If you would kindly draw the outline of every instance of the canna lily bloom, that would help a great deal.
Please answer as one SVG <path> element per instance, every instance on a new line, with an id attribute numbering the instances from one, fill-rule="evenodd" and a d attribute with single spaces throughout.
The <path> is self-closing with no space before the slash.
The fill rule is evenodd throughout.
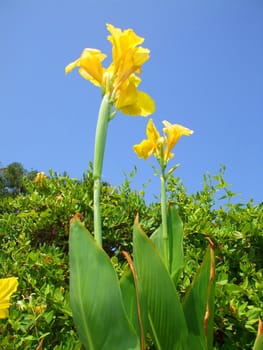
<path id="1" fill-rule="evenodd" d="M 9 313 L 8 308 L 9 310 L 10 304 L 10 298 L 13 293 L 17 290 L 18 283 L 17 278 L 13 277 L 9 278 L 6 278 L 0 279 L 0 319 L 7 318 Z"/>
<path id="2" fill-rule="evenodd" d="M 151 155 L 155 156 L 161 165 L 165 167 L 167 163 L 174 155 L 171 151 L 176 144 L 183 135 L 187 136 L 192 135 L 193 131 L 178 124 L 172 124 L 165 120 L 163 123 L 165 127 L 163 130 L 166 135 L 161 136 L 155 126 L 152 119 L 150 118 L 146 128 L 146 133 L 147 139 L 143 140 L 140 144 L 134 145 L 133 149 L 137 155 L 141 158 L 148 159 Z"/>
<path id="3" fill-rule="evenodd" d="M 47 177 L 44 172 L 38 172 L 34 179 L 34 183 L 38 186 L 42 184 L 41 183 L 47 179 Z"/>
<path id="4" fill-rule="evenodd" d="M 162 144 L 162 139 L 159 133 L 154 124 L 152 119 L 149 119 L 146 129 L 146 133 L 147 139 L 143 140 L 140 144 L 134 145 L 133 149 L 138 156 L 138 157 L 142 158 L 147 159 L 152 155 L 156 156 L 157 157 L 160 152 L 160 148 Z"/>
<path id="5" fill-rule="evenodd" d="M 170 152 L 177 143 L 181 137 L 182 136 L 190 136 L 193 132 L 193 131 L 181 125 L 177 124 L 172 124 L 165 120 L 163 123 L 165 126 L 165 128 L 163 128 L 164 133 L 168 134 L 167 135 L 167 147 L 164 152 L 164 155 L 166 162 L 174 156 L 174 154 Z"/>
<path id="6" fill-rule="evenodd" d="M 149 95 L 136 89 L 142 80 L 137 76 L 140 75 L 142 66 L 150 57 L 150 50 L 139 46 L 145 40 L 138 36 L 132 29 L 122 30 L 110 24 L 106 24 L 107 28 L 111 35 L 108 38 L 112 45 L 112 62 L 106 69 L 102 64 L 106 55 L 99 50 L 88 48 L 84 49 L 81 55 L 78 59 L 66 66 L 65 71 L 67 73 L 78 67 L 81 76 L 95 85 L 101 88 L 103 94 L 108 93 L 116 109 L 120 110 L 125 114 L 134 116 L 137 115 L 146 116 L 154 112 L 155 108 L 154 102 Z"/>

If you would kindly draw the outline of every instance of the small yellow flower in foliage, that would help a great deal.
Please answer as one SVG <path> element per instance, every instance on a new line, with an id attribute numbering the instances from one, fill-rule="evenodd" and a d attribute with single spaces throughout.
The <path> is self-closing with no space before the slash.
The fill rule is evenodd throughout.
<path id="1" fill-rule="evenodd" d="M 35 176 L 34 182 L 37 186 L 39 185 L 47 178 L 44 172 L 39 172 L 38 174 L 37 172 L 36 178 Z"/>
<path id="2" fill-rule="evenodd" d="M 176 144 L 183 135 L 187 136 L 192 135 L 193 131 L 181 125 L 177 124 L 172 124 L 167 121 L 163 121 L 164 127 L 163 132 L 167 135 L 161 136 L 154 124 L 152 119 L 150 119 L 147 125 L 146 129 L 146 133 L 147 139 L 143 140 L 140 144 L 134 145 L 134 150 L 137 155 L 141 158 L 148 159 L 153 154 L 164 168 L 167 163 L 174 155 L 171 151 Z"/>
<path id="3" fill-rule="evenodd" d="M 108 93 L 112 102 L 116 109 L 120 110 L 125 114 L 133 116 L 137 115 L 146 116 L 155 112 L 155 104 L 151 97 L 147 94 L 137 89 L 141 81 L 138 75 L 140 75 L 142 66 L 150 57 L 150 50 L 139 46 L 145 40 L 138 36 L 132 29 L 122 30 L 110 24 L 106 24 L 107 28 L 111 35 L 108 38 L 112 45 L 112 62 L 107 68 L 103 67 L 102 62 L 107 56 L 98 49 L 88 48 L 84 49 L 81 55 L 78 59 L 66 66 L 65 71 L 67 73 L 71 72 L 74 68 L 78 67 L 81 76 L 102 89 L 103 94 Z"/>
<path id="4" fill-rule="evenodd" d="M 47 306 L 45 304 L 41 304 L 43 305 L 36 306 L 34 310 L 36 314 L 39 314 L 46 309 Z"/>
<path id="5" fill-rule="evenodd" d="M 64 199 L 64 195 L 62 194 L 60 194 L 56 196 L 56 199 L 60 201 Z"/>
<path id="6" fill-rule="evenodd" d="M 10 298 L 13 293 L 17 291 L 18 282 L 17 278 L 13 277 L 9 277 L 11 278 L 6 278 L 0 279 L 0 319 L 7 318 L 9 314 L 9 310 L 8 310 L 11 304 L 10 302 Z"/>

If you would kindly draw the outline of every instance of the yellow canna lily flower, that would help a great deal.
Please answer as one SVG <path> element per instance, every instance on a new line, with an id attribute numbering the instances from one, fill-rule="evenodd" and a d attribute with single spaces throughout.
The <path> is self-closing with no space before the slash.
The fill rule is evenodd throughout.
<path id="1" fill-rule="evenodd" d="M 99 87 L 103 85 L 103 78 L 104 70 L 102 66 L 102 62 L 107 56 L 99 50 L 87 48 L 83 50 L 82 55 L 78 59 L 66 66 L 65 71 L 67 73 L 71 72 L 74 68 L 79 67 L 79 72 L 82 77 L 86 79 L 91 81 L 95 85 Z"/>
<path id="2" fill-rule="evenodd" d="M 155 106 L 154 102 L 150 96 L 144 92 L 139 91 L 137 88 L 141 81 L 138 76 L 141 72 L 141 67 L 150 58 L 150 52 L 148 49 L 138 46 L 145 40 L 138 36 L 132 29 L 122 30 L 110 24 L 106 24 L 107 28 L 111 35 L 108 38 L 112 45 L 112 62 L 108 68 L 104 68 L 102 64 L 107 55 L 96 49 L 85 48 L 78 59 L 66 66 L 65 71 L 67 73 L 78 67 L 81 76 L 102 89 L 103 94 L 108 93 L 116 109 L 120 110 L 125 114 L 134 116 L 137 115 L 146 116 L 155 112 Z"/>
<path id="3" fill-rule="evenodd" d="M 166 167 L 167 163 L 174 155 L 171 151 L 176 144 L 183 135 L 187 136 L 192 135 L 193 131 L 181 125 L 177 124 L 172 124 L 165 120 L 163 123 L 166 127 L 162 129 L 166 135 L 161 137 L 155 126 L 152 119 L 150 119 L 147 125 L 146 130 L 147 139 L 143 140 L 140 144 L 134 145 L 133 149 L 137 155 L 141 158 L 148 159 L 151 155 L 155 156 L 161 165 L 161 167 Z"/>
<path id="4" fill-rule="evenodd" d="M 11 278 L 6 278 L 0 279 L 0 319 L 7 318 L 9 314 L 8 310 L 11 304 L 10 302 L 10 298 L 13 293 L 17 290 L 18 283 L 17 278 L 13 277 L 9 277 Z"/>
<path id="5" fill-rule="evenodd" d="M 149 119 L 148 124 L 147 122 L 146 133 L 147 139 L 143 140 L 140 144 L 134 145 L 133 149 L 134 149 L 135 153 L 141 158 L 148 159 L 151 155 L 155 155 L 158 158 L 159 153 L 162 146 L 163 140 L 155 126 L 152 119 Z"/>
<path id="6" fill-rule="evenodd" d="M 165 120 L 163 123 L 165 125 L 165 129 L 164 127 L 163 130 L 167 135 L 167 147 L 164 152 L 164 155 L 166 162 L 174 156 L 174 154 L 170 152 L 182 136 L 190 136 L 193 132 L 193 131 L 181 125 L 177 124 L 172 124 Z"/>
<path id="7" fill-rule="evenodd" d="M 42 184 L 44 180 L 45 181 L 47 178 L 47 177 L 44 172 L 38 172 L 35 178 L 34 179 L 34 183 L 38 186 Z"/>
<path id="8" fill-rule="evenodd" d="M 116 91 L 122 83 L 130 76 L 134 73 L 140 74 L 141 70 L 141 66 L 149 59 L 150 50 L 140 47 L 136 47 L 144 41 L 144 39 L 136 35 L 132 29 L 128 29 L 122 32 L 119 28 L 115 28 L 112 24 L 106 24 L 107 28 L 111 35 L 107 38 L 112 44 L 112 57 L 113 61 L 108 70 L 112 71 L 115 78 L 113 82 L 113 87 Z"/>

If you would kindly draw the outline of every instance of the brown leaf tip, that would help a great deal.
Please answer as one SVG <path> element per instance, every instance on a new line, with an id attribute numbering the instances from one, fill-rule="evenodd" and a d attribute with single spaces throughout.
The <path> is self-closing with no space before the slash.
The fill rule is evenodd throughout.
<path id="1" fill-rule="evenodd" d="M 70 220 L 70 226 L 72 224 L 74 220 L 79 219 L 79 220 L 83 219 L 83 215 L 80 213 L 75 213 Z"/>
<path id="2" fill-rule="evenodd" d="M 258 328 L 258 336 L 262 334 L 263 334 L 263 321 L 262 323 L 261 319 L 259 319 Z"/>

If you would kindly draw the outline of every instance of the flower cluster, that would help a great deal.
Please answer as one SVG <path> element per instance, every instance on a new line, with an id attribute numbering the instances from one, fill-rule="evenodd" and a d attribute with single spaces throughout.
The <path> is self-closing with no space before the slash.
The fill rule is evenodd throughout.
<path id="1" fill-rule="evenodd" d="M 85 48 L 80 57 L 73 62 L 66 66 L 65 70 L 66 74 L 70 72 L 78 66 L 80 75 L 95 85 L 101 88 L 103 94 L 109 94 L 110 98 L 116 109 L 127 115 L 136 116 L 136 115 L 145 116 L 153 113 L 155 109 L 155 104 L 151 97 L 147 94 L 137 89 L 141 81 L 138 75 L 140 75 L 142 65 L 150 58 L 150 50 L 137 45 L 143 44 L 144 39 L 136 34 L 132 29 L 122 30 L 110 24 L 106 24 L 107 28 L 111 35 L 108 38 L 112 45 L 112 62 L 107 68 L 103 67 L 102 62 L 107 56 L 98 49 Z"/>
<path id="2" fill-rule="evenodd" d="M 163 123 L 165 127 L 163 129 L 164 134 L 162 137 L 154 124 L 152 119 L 150 119 L 147 125 L 146 132 L 147 139 L 143 140 L 140 144 L 134 145 L 134 150 L 138 157 L 146 159 L 153 155 L 154 155 L 161 165 L 161 166 L 165 168 L 168 161 L 175 155 L 171 151 L 183 135 L 187 136 L 192 135 L 193 131 L 181 125 L 177 124 L 172 124 L 165 120 Z"/>
<path id="3" fill-rule="evenodd" d="M 148 94 L 137 89 L 141 81 L 139 76 L 141 72 L 143 64 L 149 59 L 150 55 L 149 49 L 139 46 L 144 42 L 144 38 L 140 37 L 131 29 L 122 30 L 110 24 L 105 24 L 110 34 L 107 38 L 112 45 L 112 61 L 106 69 L 102 63 L 107 56 L 98 49 L 90 48 L 85 48 L 80 57 L 66 66 L 65 71 L 67 74 L 77 67 L 81 76 L 95 85 L 101 88 L 103 96 L 108 97 L 107 103 L 115 107 L 113 111 L 106 109 L 106 118 L 104 115 L 104 104 L 100 112 L 97 127 L 96 141 L 94 163 L 94 168 L 101 170 L 96 172 L 96 176 L 100 177 L 106 137 L 108 121 L 112 119 L 118 109 L 125 114 L 147 116 L 151 114 L 155 111 L 155 105 L 153 100 Z M 151 155 L 155 155 L 161 167 L 164 171 L 168 162 L 174 155 L 171 151 L 178 141 L 183 135 L 190 136 L 193 131 L 179 124 L 172 124 L 165 120 L 163 130 L 164 134 L 162 137 L 154 125 L 152 118 L 150 119 L 146 130 L 147 139 L 134 146 L 134 150 L 139 157 L 146 159 Z"/>

